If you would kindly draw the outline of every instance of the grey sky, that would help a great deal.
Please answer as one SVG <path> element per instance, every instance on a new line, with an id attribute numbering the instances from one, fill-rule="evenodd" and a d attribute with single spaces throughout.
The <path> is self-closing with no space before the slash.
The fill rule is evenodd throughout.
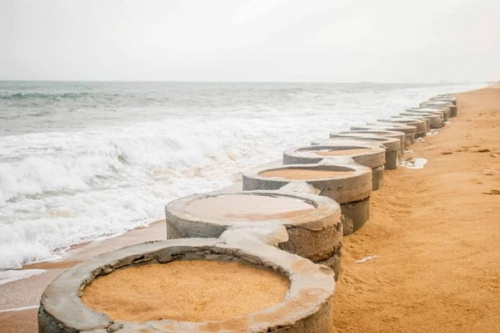
<path id="1" fill-rule="evenodd" d="M 382 82 L 491 81 L 500 79 L 500 0 L 426 0 L 414 1 L 390 0 L 156 0 L 0 0 L 0 79 L 63 80 L 264 81 L 324 81 L 343 82 L 366 81 Z"/>

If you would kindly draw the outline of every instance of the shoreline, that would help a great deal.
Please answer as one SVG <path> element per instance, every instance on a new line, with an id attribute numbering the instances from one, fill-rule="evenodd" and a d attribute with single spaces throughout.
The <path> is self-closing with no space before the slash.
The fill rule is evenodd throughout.
<path id="1" fill-rule="evenodd" d="M 342 332 L 385 331 L 421 332 L 423 319 L 426 325 L 430 314 L 425 310 L 425 317 L 417 318 L 406 312 L 406 318 L 402 318 L 402 313 L 387 313 L 390 303 L 399 311 L 411 309 L 424 313 L 415 303 L 417 295 L 411 294 L 408 300 L 386 299 L 384 292 L 400 297 L 409 287 L 420 288 L 424 291 L 427 286 L 418 280 L 398 293 L 394 289 L 397 283 L 404 284 L 426 268 L 427 262 L 418 262 L 424 266 L 418 267 L 411 261 L 411 269 L 398 270 L 398 266 L 404 266 L 408 264 L 403 255 L 407 249 L 408 260 L 418 259 L 419 254 L 406 247 L 415 243 L 424 255 L 432 255 L 427 239 L 429 235 L 418 229 L 423 219 L 430 219 L 434 222 L 423 223 L 426 228 L 439 236 L 431 245 L 445 252 L 447 244 L 440 244 L 439 239 L 446 239 L 446 231 L 452 230 L 461 242 L 470 231 L 470 218 L 458 226 L 464 230 L 455 230 L 453 224 L 457 218 L 456 214 L 461 211 L 460 206 L 451 212 L 432 202 L 441 193 L 447 197 L 442 198 L 447 204 L 454 205 L 455 194 L 463 193 L 455 188 L 456 182 L 468 175 L 467 170 L 454 177 L 450 171 L 459 163 L 471 162 L 469 153 L 475 152 L 473 162 L 477 162 L 477 157 L 494 159 L 493 167 L 482 176 L 489 181 L 496 181 L 488 191 L 499 190 L 500 170 L 499 162 L 500 150 L 494 129 L 490 128 L 490 139 L 476 136 L 499 122 L 500 97 L 495 98 L 497 109 L 485 111 L 468 101 L 476 95 L 500 95 L 500 89 L 489 87 L 484 89 L 458 94 L 457 98 L 460 106 L 459 116 L 434 136 L 429 136 L 411 146 L 414 153 L 407 157 L 425 158 L 429 161 L 423 169 L 409 169 L 401 167 L 392 171 L 386 171 L 384 187 L 373 194 L 370 220 L 355 234 L 344 238 L 343 271 L 334 296 L 336 302 L 334 327 Z M 126 246 L 147 241 L 166 238 L 166 229 L 164 219 L 152 223 L 147 227 L 135 229 L 115 237 L 85 243 L 68 251 L 63 259 L 26 265 L 21 269 L 46 269 L 46 273 L 0 285 L 0 292 L 3 296 L 0 305 L 0 321 L 8 332 L 36 332 L 36 308 L 22 309 L 26 307 L 38 306 L 38 300 L 47 283 L 65 270 L 100 253 L 107 252 Z M 486 195 L 488 188 L 479 193 L 472 193 L 492 205 L 493 209 L 483 209 L 483 217 L 494 221 L 499 212 L 496 194 Z M 491 293 L 499 299 L 500 271 L 494 266 L 491 272 L 497 280 L 490 282 Z M 447 221 L 448 230 L 441 229 L 430 207 L 437 210 L 440 218 L 455 218 Z M 460 131 L 471 131 L 471 125 L 481 122 L 483 116 L 492 114 L 482 129 L 472 127 L 475 132 L 462 135 Z M 353 262 L 369 255 L 380 256 L 360 264 Z M 439 256 L 441 266 L 455 259 L 451 257 Z M 499 314 L 500 305 L 492 298 L 490 303 L 497 308 L 488 309 Z M 499 236 L 493 233 L 488 244 L 496 244 L 500 241 Z M 499 323 L 488 317 L 483 328 L 492 323 L 500 327 Z M 484 233 L 477 233 L 478 240 L 485 247 Z M 467 315 L 454 308 L 454 313 L 468 319 Z M 426 299 L 417 305 L 433 307 Z M 492 255 L 500 263 L 500 257 L 492 248 Z M 432 327 L 423 325 L 427 328 L 441 331 L 442 326 Z M 498 158 L 485 156 L 488 154 L 498 154 Z M 470 197 L 470 187 L 463 190 Z M 471 185 L 486 185 L 484 180 L 476 180 L 483 183 Z M 405 325 L 410 319 L 415 320 L 409 325 Z M 454 327 L 459 332 L 464 326 Z M 494 225 L 490 231 L 499 230 Z M 395 277 L 390 277 L 394 272 L 398 272 Z M 471 143 L 479 139 L 483 141 L 476 143 Z M 493 176 L 485 175 L 493 171 Z M 239 186 L 237 182 L 231 188 Z M 366 307 L 361 306 L 363 300 Z"/>

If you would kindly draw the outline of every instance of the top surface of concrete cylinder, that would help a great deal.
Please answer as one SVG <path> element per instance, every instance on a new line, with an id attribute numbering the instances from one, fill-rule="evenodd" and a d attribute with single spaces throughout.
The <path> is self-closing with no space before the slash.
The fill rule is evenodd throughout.
<path id="1" fill-rule="evenodd" d="M 429 108 L 411 108 L 406 110 L 402 112 L 404 113 L 409 112 L 411 113 L 429 115 L 436 115 L 440 117 L 443 120 L 446 112 L 446 110 L 433 109 Z"/>
<path id="2" fill-rule="evenodd" d="M 434 106 L 436 107 L 416 107 L 408 109 L 407 110 L 407 111 L 424 112 L 439 112 L 442 116 L 444 121 L 448 120 L 451 114 L 450 108 L 446 107 Z"/>
<path id="3" fill-rule="evenodd" d="M 400 150 L 401 140 L 398 138 L 392 137 L 366 133 L 349 133 L 339 134 L 330 133 L 330 139 L 333 139 L 333 140 L 326 139 L 326 140 L 317 141 L 319 145 L 330 145 L 329 143 L 335 142 L 334 139 L 346 140 L 360 141 L 368 143 L 377 143 L 378 145 L 382 145 L 388 150 Z M 403 137 L 405 135 L 402 133 Z M 316 141 L 314 143 L 316 146 Z"/>
<path id="4" fill-rule="evenodd" d="M 276 191 L 249 191 L 241 192 L 216 193 L 191 196 L 173 201 L 166 206 L 167 235 L 169 239 L 178 238 L 205 237 L 224 237 L 228 232 L 234 235 L 239 233 L 242 238 L 255 237 L 270 245 L 278 246 L 286 251 L 302 256 L 316 262 L 330 258 L 338 252 L 341 246 L 342 230 L 340 204 L 327 197 L 294 192 Z M 286 235 L 270 236 L 268 230 L 277 230 L 276 226 L 282 226 Z"/>
<path id="5" fill-rule="evenodd" d="M 416 128 L 416 132 L 426 132 L 427 130 L 427 124 L 426 120 L 420 120 L 415 118 L 403 117 L 399 118 L 392 118 L 378 119 L 377 122 L 380 123 L 395 123 L 406 124 L 417 127 Z"/>
<path id="6" fill-rule="evenodd" d="M 370 144 L 355 142 L 348 142 L 344 140 L 334 140 L 332 139 L 328 145 L 320 145 L 294 148 L 286 150 L 283 155 L 283 164 L 297 164 L 318 163 L 323 160 L 329 160 L 338 161 L 340 156 L 343 158 L 347 157 L 351 158 L 358 164 L 372 168 L 375 168 L 385 164 L 385 149 L 379 144 Z"/>
<path id="7" fill-rule="evenodd" d="M 408 112 L 404 112 L 400 113 L 400 116 L 406 117 L 407 116 L 414 116 L 425 117 L 429 122 L 429 128 L 441 128 L 443 125 L 443 119 L 441 114 L 434 113 L 421 113 L 417 112 L 407 111 Z"/>
<path id="8" fill-rule="evenodd" d="M 243 172 L 243 188 L 245 191 L 252 190 L 277 190 L 288 184 L 299 184 L 306 183 L 313 186 L 317 190 L 318 194 L 329 197 L 341 204 L 366 199 L 371 195 L 372 189 L 372 169 L 352 162 L 350 165 L 346 158 L 345 163 L 311 164 L 298 165 L 296 164 L 277 167 L 263 167 Z M 296 174 L 289 175 L 290 171 L 296 172 Z M 320 172 L 320 176 L 316 175 Z"/>
<path id="9" fill-rule="evenodd" d="M 304 258 L 290 254 L 259 242 L 233 242 L 210 238 L 208 239 L 183 239 L 144 243 L 101 255 L 87 262 L 78 265 L 63 273 L 48 286 L 42 296 L 39 314 L 39 332 L 48 333 L 93 332 L 97 333 L 112 332 L 123 332 L 134 333 L 155 331 L 167 333 L 206 332 L 280 332 L 283 327 L 287 328 L 286 332 L 303 332 L 309 329 L 325 332 L 332 332 L 331 323 L 331 303 L 335 284 L 332 270 L 320 265 L 316 265 Z M 153 263 L 167 263 L 174 260 L 204 260 L 239 261 L 259 267 L 266 267 L 285 275 L 290 281 L 290 287 L 283 301 L 271 307 L 228 320 L 200 322 L 181 322 L 167 319 L 141 322 L 113 321 L 106 315 L 87 307 L 79 297 L 87 284 L 99 276 L 111 273 L 115 270 L 137 265 Z M 320 311 L 323 316 L 320 320 L 317 315 Z"/>
<path id="10" fill-rule="evenodd" d="M 427 107 L 431 105 L 436 106 L 448 107 L 452 107 L 456 106 L 451 102 L 447 101 L 434 101 L 431 100 L 420 103 L 421 108 L 422 107 Z"/>
<path id="11" fill-rule="evenodd" d="M 339 205 L 331 199 L 320 196 L 301 193 L 278 191 L 247 191 L 238 192 L 214 193 L 190 196 L 172 201 L 166 206 L 167 220 L 171 217 L 188 222 L 202 222 L 206 224 L 225 227 L 221 230 L 223 231 L 232 226 L 253 225 L 259 222 L 289 226 L 300 225 L 305 228 L 315 229 L 324 227 L 326 225 L 318 225 L 319 221 L 326 223 L 323 219 L 329 218 L 338 213 Z M 208 232 L 198 235 L 202 237 L 219 237 L 221 231 Z"/>

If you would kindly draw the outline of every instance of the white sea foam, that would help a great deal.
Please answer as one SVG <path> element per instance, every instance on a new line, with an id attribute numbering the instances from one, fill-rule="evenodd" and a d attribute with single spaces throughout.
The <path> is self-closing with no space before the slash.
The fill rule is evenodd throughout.
<path id="1" fill-rule="evenodd" d="M 42 100 L 47 94 L 24 94 L 20 103 L 18 97 L 0 100 L 0 115 L 11 123 L 0 123 L 0 176 L 0 269 L 14 268 L 26 263 L 53 257 L 72 244 L 122 232 L 163 217 L 165 204 L 173 199 L 195 193 L 211 191 L 231 184 L 231 175 L 246 169 L 279 159 L 285 149 L 295 146 L 308 145 L 313 137 L 328 137 L 328 132 L 347 129 L 353 124 L 371 121 L 394 114 L 438 93 L 451 91 L 449 86 L 412 87 L 383 85 L 304 85 L 255 84 L 171 85 L 119 87 L 126 91 L 113 98 L 116 85 L 98 87 L 112 90 L 109 104 L 102 92 L 95 96 L 87 94 L 65 94 L 65 87 L 57 87 L 58 104 L 54 106 L 53 98 L 45 105 Z M 33 110 L 25 106 L 31 97 L 45 106 L 43 114 L 32 118 Z M 145 98 L 133 89 L 153 94 L 154 98 Z M 14 117 L 9 109 L 19 113 Z"/>
<path id="2" fill-rule="evenodd" d="M 15 281 L 17 280 L 24 279 L 44 273 L 47 270 L 39 269 L 29 269 L 25 270 L 10 270 L 0 271 L 0 285 Z"/>

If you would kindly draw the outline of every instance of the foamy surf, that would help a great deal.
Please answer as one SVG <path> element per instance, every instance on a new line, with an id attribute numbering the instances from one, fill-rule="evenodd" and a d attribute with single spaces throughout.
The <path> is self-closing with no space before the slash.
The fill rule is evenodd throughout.
<path id="1" fill-rule="evenodd" d="M 0 271 L 0 285 L 1 285 L 12 282 L 17 280 L 29 278 L 33 276 L 39 275 L 45 272 L 47 270 L 39 269 L 28 269 L 26 270 L 10 270 Z"/>

